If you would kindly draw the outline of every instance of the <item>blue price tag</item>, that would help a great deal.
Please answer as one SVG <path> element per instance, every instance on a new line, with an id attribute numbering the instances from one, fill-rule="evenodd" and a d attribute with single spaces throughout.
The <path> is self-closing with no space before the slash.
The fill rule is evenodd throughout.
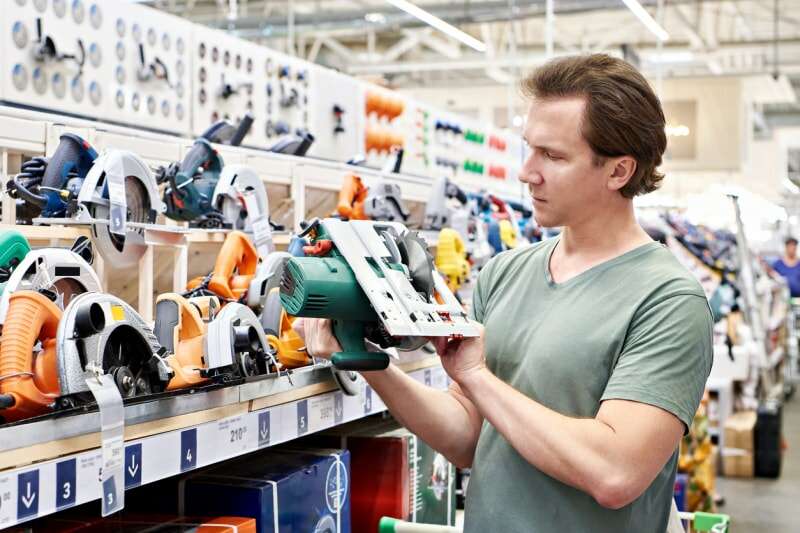
<path id="1" fill-rule="evenodd" d="M 336 392 L 334 395 L 334 421 L 337 426 L 343 422 L 343 414 L 344 409 L 343 404 L 343 394 L 340 392 Z"/>
<path id="2" fill-rule="evenodd" d="M 62 508 L 75 505 L 76 499 L 76 459 L 71 459 L 57 463 L 56 468 L 56 508 Z"/>
<path id="3" fill-rule="evenodd" d="M 270 411 L 266 411 L 259 414 L 258 419 L 258 447 L 269 445 L 271 428 L 270 427 Z"/>
<path id="4" fill-rule="evenodd" d="M 308 404 L 307 400 L 302 400 L 297 403 L 297 431 L 298 435 L 302 435 L 308 432 Z"/>
<path id="5" fill-rule="evenodd" d="M 181 472 L 195 468 L 197 463 L 197 429 L 192 429 L 181 432 Z"/>
<path id="6" fill-rule="evenodd" d="M 19 474 L 18 479 L 17 516 L 18 521 L 34 517 L 38 514 L 39 502 L 39 469 Z"/>
<path id="7" fill-rule="evenodd" d="M 142 443 L 127 446 L 125 449 L 125 487 L 126 489 L 139 486 L 142 482 Z"/>

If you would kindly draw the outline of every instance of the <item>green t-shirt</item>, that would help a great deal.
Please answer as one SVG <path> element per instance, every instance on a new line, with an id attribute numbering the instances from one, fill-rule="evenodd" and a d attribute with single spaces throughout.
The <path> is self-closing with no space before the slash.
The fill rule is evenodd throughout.
<path id="1" fill-rule="evenodd" d="M 485 325 L 486 363 L 494 375 L 542 405 L 569 417 L 595 417 L 603 399 L 625 399 L 651 404 L 675 414 L 688 428 L 699 404 L 712 362 L 712 314 L 700 285 L 660 243 L 648 243 L 556 285 L 547 266 L 558 239 L 551 240 L 506 252 L 493 259 L 481 272 L 473 297 L 472 317 Z M 464 533 L 561 532 L 623 533 L 663 532 L 667 525 L 677 465 L 677 450 L 647 489 L 636 501 L 618 510 L 605 509 L 589 495 L 556 480 L 530 464 L 485 420 L 478 441 L 467 496 Z"/>

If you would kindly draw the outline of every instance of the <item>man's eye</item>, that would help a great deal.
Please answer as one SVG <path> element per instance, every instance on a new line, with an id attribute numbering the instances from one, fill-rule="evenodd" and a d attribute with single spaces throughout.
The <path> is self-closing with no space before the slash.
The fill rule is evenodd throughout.
<path id="1" fill-rule="evenodd" d="M 545 152 L 545 156 L 549 159 L 554 160 L 558 160 L 563 158 L 557 156 L 551 152 Z"/>

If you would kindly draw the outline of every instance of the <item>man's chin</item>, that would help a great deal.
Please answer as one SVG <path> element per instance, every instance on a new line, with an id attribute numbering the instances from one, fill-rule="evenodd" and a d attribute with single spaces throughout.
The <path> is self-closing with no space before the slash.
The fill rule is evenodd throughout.
<path id="1" fill-rule="evenodd" d="M 552 228 L 561 226 L 562 224 L 557 220 L 553 217 L 540 212 L 536 212 L 538 213 L 534 213 L 534 219 L 536 223 L 539 227 L 548 228 Z"/>

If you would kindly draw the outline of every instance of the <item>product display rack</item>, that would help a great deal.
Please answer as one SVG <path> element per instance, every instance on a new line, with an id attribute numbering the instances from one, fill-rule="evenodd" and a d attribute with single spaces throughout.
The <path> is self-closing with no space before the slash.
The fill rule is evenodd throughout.
<path id="1" fill-rule="evenodd" d="M 346 396 L 336 390 L 326 368 L 313 368 L 306 372 L 296 371 L 293 378 L 296 382 L 290 386 L 285 375 L 268 378 L 260 382 L 152 401 L 125 407 L 124 486 L 129 489 L 177 475 L 386 410 L 386 406 L 368 385 L 356 396 Z M 99 413 L 90 412 L 61 418 L 50 419 L 19 426 L 0 429 L 0 465 L 4 468 L 0 473 L 0 528 L 5 528 L 104 497 L 103 488 L 98 476 L 102 453 L 99 447 Z M 440 389 L 447 388 L 448 379 L 436 358 L 425 357 L 400 365 L 415 380 Z M 9 468 L 7 464 L 22 461 L 29 464 Z M 258 389 L 266 393 L 259 397 Z"/>
<path id="2" fill-rule="evenodd" d="M 386 410 L 382 401 L 365 383 L 358 396 L 345 396 L 335 388 L 328 364 L 321 364 L 228 387 L 213 386 L 161 396 L 125 405 L 124 484 L 126 489 L 160 480 Z M 99 467 L 103 464 L 99 413 L 96 408 L 82 408 L 0 428 L 0 530 L 104 497 Z M 140 154 L 151 167 L 181 159 L 192 140 L 128 128 L 0 106 L 0 157 L 3 187 L 27 157 L 51 154 L 63 132 L 77 132 L 100 150 L 117 146 Z M 251 149 L 217 146 L 227 163 L 243 163 L 255 167 L 266 185 L 286 186 L 294 211 L 292 222 L 296 228 L 307 213 L 305 199 L 309 190 L 335 196 L 345 172 L 352 169 L 369 180 L 380 176 L 380 172 L 339 163 L 274 154 Z M 139 263 L 138 274 L 129 274 L 138 287 L 138 311 L 147 320 L 153 320 L 157 248 L 173 254 L 172 290 L 182 291 L 189 276 L 191 253 L 215 254 L 228 232 L 185 228 L 184 232 L 154 238 Z M 71 225 L 61 226 L 16 225 L 13 202 L 3 194 L 0 228 L 20 231 L 33 247 L 68 246 L 78 237 L 91 235 L 88 227 Z M 422 351 L 404 355 L 400 367 L 417 380 L 444 390 L 448 380 L 436 356 Z M 392 175 L 403 188 L 404 200 L 425 203 L 433 180 L 421 176 Z M 94 266 L 105 288 L 114 273 L 97 253 Z M 290 238 L 289 232 L 275 232 L 272 239 L 278 250 L 287 248 Z M 428 243 L 435 247 L 437 232 L 422 232 Z M 511 194 L 509 190 L 493 190 L 497 194 Z"/>

